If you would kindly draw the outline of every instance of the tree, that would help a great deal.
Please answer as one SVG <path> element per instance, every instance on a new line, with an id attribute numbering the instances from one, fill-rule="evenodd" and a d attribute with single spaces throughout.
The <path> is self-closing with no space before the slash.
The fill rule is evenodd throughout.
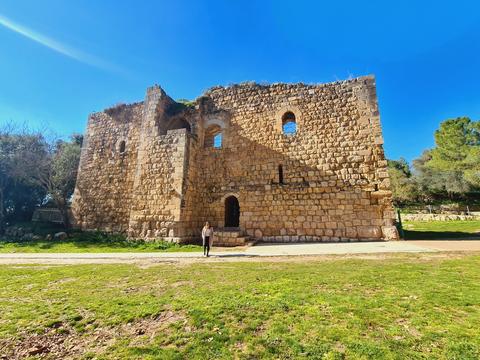
<path id="1" fill-rule="evenodd" d="M 0 130 L 0 232 L 4 231 L 6 215 L 13 217 L 31 218 L 34 209 L 47 200 L 51 200 L 61 213 L 64 225 L 67 229 L 70 224 L 68 216 L 68 206 L 74 190 L 83 136 L 78 134 L 73 134 L 70 141 L 47 141 L 41 133 L 32 132 L 24 129 L 19 131 L 11 126 Z"/>
<path id="2" fill-rule="evenodd" d="M 42 188 L 36 184 L 28 183 L 20 181 L 11 181 L 5 191 L 4 201 L 5 213 L 5 222 L 26 221 L 30 221 L 35 210 L 35 209 L 44 204 L 46 198 L 46 194 L 43 188 Z"/>
<path id="3" fill-rule="evenodd" d="M 417 194 L 416 184 L 412 178 L 412 174 L 410 170 L 410 166 L 404 158 L 400 158 L 399 160 L 388 160 L 388 168 L 390 179 L 393 198 L 394 203 L 397 205 L 415 201 Z"/>
<path id="4" fill-rule="evenodd" d="M 51 178 L 50 187 L 48 192 L 52 197 L 62 215 L 63 221 L 66 228 L 70 226 L 68 214 L 68 205 L 74 192 L 81 152 L 81 141 L 72 137 L 72 141 L 60 144 L 52 159 L 51 172 Z"/>
<path id="5" fill-rule="evenodd" d="M 445 190 L 456 193 L 475 190 L 480 188 L 480 121 L 472 121 L 467 117 L 458 117 L 460 118 L 446 120 L 440 124 L 440 128 L 435 133 L 435 140 L 436 146 L 430 152 L 430 159 L 425 165 L 435 171 L 440 171 L 447 175 L 447 178 L 452 180 L 445 184 Z"/>
<path id="6" fill-rule="evenodd" d="M 457 170 L 449 170 L 439 169 L 435 166 L 431 166 L 432 156 L 432 150 L 425 150 L 421 157 L 413 161 L 414 173 L 414 177 L 418 187 L 419 192 L 425 202 L 430 202 L 435 199 L 438 200 L 454 199 L 467 193 L 471 190 L 471 185 L 465 180 L 462 172 Z"/>
<path id="7" fill-rule="evenodd" d="M 0 231 L 2 234 L 5 226 L 5 218 L 7 214 L 11 215 L 20 208 L 33 210 L 38 203 L 39 198 L 44 197 L 45 193 L 32 180 L 30 169 L 34 168 L 45 161 L 48 156 L 48 145 L 43 136 L 38 133 L 33 133 L 26 130 L 18 131 L 12 126 L 7 126 L 0 130 Z"/>
<path id="8" fill-rule="evenodd" d="M 50 154 L 43 163 L 39 164 L 36 169 L 32 169 L 33 178 L 39 185 L 43 187 L 46 192 L 60 212 L 62 216 L 64 227 L 69 229 L 70 223 L 68 213 L 68 207 L 74 191 L 78 169 L 83 138 L 81 135 L 72 135 L 70 142 L 57 141 Z"/>

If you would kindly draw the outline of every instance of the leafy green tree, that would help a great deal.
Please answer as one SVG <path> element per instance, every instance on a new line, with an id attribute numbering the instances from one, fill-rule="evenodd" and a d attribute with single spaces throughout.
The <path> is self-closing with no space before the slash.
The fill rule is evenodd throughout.
<path id="1" fill-rule="evenodd" d="M 417 193 L 416 184 L 412 177 L 412 175 L 409 164 L 403 157 L 398 160 L 388 160 L 388 169 L 390 178 L 393 200 L 396 205 L 399 205 L 415 201 L 417 197 Z"/>
<path id="2" fill-rule="evenodd" d="M 443 170 L 430 166 L 430 162 L 432 158 L 431 150 L 426 150 L 418 159 L 413 160 L 414 178 L 418 188 L 419 199 L 424 202 L 429 203 L 435 200 L 437 201 L 454 200 L 470 192 L 471 188 L 470 184 L 465 181 L 462 171 L 447 170 Z"/>
<path id="3" fill-rule="evenodd" d="M 4 199 L 5 215 L 5 219 L 7 222 L 22 221 L 30 221 L 35 210 L 37 208 L 45 202 L 46 196 L 45 190 L 36 184 L 28 183 L 21 181 L 11 181 L 6 189 Z"/>
<path id="4" fill-rule="evenodd" d="M 410 166 L 406 160 L 402 157 L 398 160 L 388 160 L 388 168 L 391 169 L 396 169 L 400 171 L 406 175 L 407 177 L 411 177 L 411 173 Z"/>
<path id="5" fill-rule="evenodd" d="M 52 159 L 51 172 L 51 181 L 49 193 L 52 197 L 61 213 L 65 227 L 69 228 L 70 224 L 68 214 L 68 206 L 72 197 L 74 192 L 81 152 L 81 142 L 76 141 L 79 139 L 72 138 L 72 141 L 61 144 L 58 148 Z"/>
<path id="6" fill-rule="evenodd" d="M 5 225 L 5 219 L 7 215 L 12 216 L 15 212 L 24 211 L 32 211 L 38 204 L 39 198 L 43 198 L 45 194 L 33 180 L 31 170 L 40 164 L 44 163 L 48 156 L 48 145 L 44 137 L 38 133 L 32 133 L 25 130 L 18 132 L 13 127 L 7 126 L 0 130 L 0 232 L 3 232 Z"/>
<path id="7" fill-rule="evenodd" d="M 72 135 L 71 140 L 67 142 L 62 141 L 58 141 L 45 161 L 37 166 L 36 170 L 32 169 L 33 178 L 46 192 L 55 205 L 61 213 L 65 228 L 70 228 L 70 223 L 68 213 L 69 204 L 74 191 L 80 158 L 83 137 L 78 135 Z"/>
<path id="8" fill-rule="evenodd" d="M 448 181 L 444 186 L 446 191 L 456 193 L 470 191 L 480 187 L 480 121 L 472 121 L 467 117 L 458 117 L 460 118 L 446 120 L 440 124 L 440 128 L 435 133 L 435 140 L 436 146 L 430 152 L 430 159 L 425 165 L 433 170 L 444 172 Z"/>
<path id="9" fill-rule="evenodd" d="M 69 228 L 68 207 L 74 190 L 83 136 L 79 134 L 74 134 L 69 141 L 47 141 L 42 134 L 24 130 L 19 131 L 12 127 L 0 128 L 0 233 L 4 230 L 6 217 L 17 220 L 30 219 L 34 209 L 47 200 L 52 201 L 61 213 L 65 227 Z"/>

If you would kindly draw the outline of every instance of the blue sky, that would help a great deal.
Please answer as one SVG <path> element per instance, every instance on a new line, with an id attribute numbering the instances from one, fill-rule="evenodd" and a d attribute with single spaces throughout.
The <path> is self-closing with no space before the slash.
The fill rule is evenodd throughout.
<path id="1" fill-rule="evenodd" d="M 24 122 L 36 128 L 46 126 L 65 136 L 72 132 L 83 132 L 88 114 L 120 102 L 142 101 L 147 86 L 158 83 L 174 98 L 194 99 L 209 87 L 245 81 L 318 83 L 375 73 L 387 157 L 392 158 L 404 157 L 411 161 L 433 144 L 433 132 L 442 120 L 458 116 L 468 116 L 475 120 L 480 120 L 480 3 L 476 1 L 304 1 L 244 0 L 203 1 L 41 0 L 1 0 L 0 8 L 0 123 L 7 121 Z"/>

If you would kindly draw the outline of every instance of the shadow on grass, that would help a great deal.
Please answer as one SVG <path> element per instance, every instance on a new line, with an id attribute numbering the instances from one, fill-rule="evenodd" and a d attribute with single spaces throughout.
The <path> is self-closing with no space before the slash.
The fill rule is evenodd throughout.
<path id="1" fill-rule="evenodd" d="M 405 240 L 480 240 L 480 233 L 476 233 L 455 231 L 424 231 L 408 230 L 404 230 Z"/>

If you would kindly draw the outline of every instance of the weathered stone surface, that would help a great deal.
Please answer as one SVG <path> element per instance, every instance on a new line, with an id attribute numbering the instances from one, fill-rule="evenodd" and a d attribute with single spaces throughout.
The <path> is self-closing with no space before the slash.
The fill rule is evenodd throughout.
<path id="1" fill-rule="evenodd" d="M 359 238 L 370 239 L 377 239 L 382 238 L 382 232 L 380 227 L 376 226 L 361 226 L 357 228 Z"/>
<path id="2" fill-rule="evenodd" d="M 383 226 L 382 229 L 383 238 L 387 240 L 398 240 L 399 238 L 399 236 L 397 228 L 394 226 Z"/>
<path id="3" fill-rule="evenodd" d="M 211 245 L 214 246 L 230 247 L 237 246 L 243 246 L 249 241 L 248 236 L 246 236 L 242 230 L 228 230 L 220 228 L 214 232 L 213 240 Z"/>
<path id="4" fill-rule="evenodd" d="M 149 88 L 144 102 L 119 106 L 90 115 L 83 147 L 73 206 L 76 227 L 126 233 L 131 237 L 149 239 L 162 238 L 172 241 L 182 241 L 197 238 L 204 222 L 208 221 L 216 228 L 227 226 L 225 213 L 228 198 L 236 197 L 239 207 L 239 228 L 257 240 L 286 242 L 327 241 L 345 241 L 366 238 L 383 239 L 382 227 L 392 227 L 394 220 L 387 168 L 383 152 L 381 131 L 373 77 L 364 77 L 347 81 L 316 85 L 294 84 L 259 85 L 250 83 L 210 89 L 190 106 L 178 104 L 170 98 L 157 86 Z M 296 123 L 296 134 L 283 134 L 282 126 L 287 115 L 290 120 L 292 113 Z M 215 134 L 222 133 L 222 144 L 220 148 L 213 147 Z"/>

